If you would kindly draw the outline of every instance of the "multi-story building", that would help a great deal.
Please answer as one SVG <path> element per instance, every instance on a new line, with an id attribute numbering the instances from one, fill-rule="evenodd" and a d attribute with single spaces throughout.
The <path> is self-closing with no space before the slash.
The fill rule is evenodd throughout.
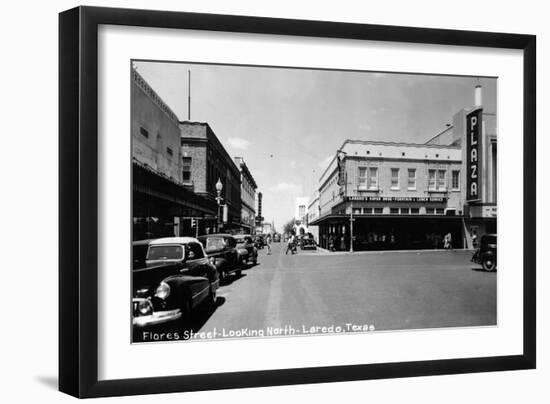
<path id="1" fill-rule="evenodd" d="M 440 248 L 443 243 L 443 237 L 451 233 L 453 248 L 472 247 L 472 236 L 496 231 L 496 116 L 482 111 L 480 89 L 476 93 L 476 107 L 469 111 L 461 110 L 454 116 L 453 125 L 423 144 L 346 140 L 338 150 L 319 180 L 318 216 L 309 221 L 309 225 L 319 226 L 319 240 L 322 247 L 326 248 L 330 245 L 337 249 L 346 250 L 352 248 L 350 235 L 353 234 L 353 249 L 418 248 Z"/>
<path id="2" fill-rule="evenodd" d="M 131 122 L 132 156 L 133 165 L 132 176 L 133 191 L 132 196 L 133 228 L 133 240 L 178 235 L 186 232 L 182 218 L 200 214 L 207 201 L 195 194 L 184 183 L 180 146 L 180 130 L 177 116 L 135 69 L 131 71 Z"/>
<path id="3" fill-rule="evenodd" d="M 257 185 L 244 160 L 242 157 L 235 157 L 234 160 L 240 171 L 241 189 L 241 226 L 246 233 L 252 233 L 254 229 L 256 212 L 255 210 L 256 202 L 256 193 Z"/>
<path id="4" fill-rule="evenodd" d="M 308 210 L 309 202 L 309 197 L 297 197 L 295 205 L 294 222 L 294 229 L 297 235 L 302 235 L 308 232 L 307 221 Z"/>
<path id="5" fill-rule="evenodd" d="M 315 240 L 318 242 L 319 238 L 319 227 L 311 224 L 320 216 L 319 193 L 317 189 L 313 195 L 309 203 L 307 210 L 306 221 L 306 225 L 309 232 L 313 235 Z"/>
<path id="6" fill-rule="evenodd" d="M 240 228 L 241 216 L 241 173 L 211 128 L 208 123 L 181 121 L 179 124 L 181 135 L 182 181 L 192 189 L 194 193 L 202 197 L 210 203 L 205 207 L 203 216 L 199 221 L 200 233 L 207 233 L 220 230 L 227 231 Z M 218 181 L 221 185 L 221 205 L 218 207 L 216 198 L 218 194 L 217 187 Z"/>

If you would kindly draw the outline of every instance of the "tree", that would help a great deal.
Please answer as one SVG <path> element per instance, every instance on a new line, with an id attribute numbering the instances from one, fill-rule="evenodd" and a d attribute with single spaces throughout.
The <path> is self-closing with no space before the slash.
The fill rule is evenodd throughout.
<path id="1" fill-rule="evenodd" d="M 287 234 L 293 233 L 291 232 L 294 231 L 295 219 L 290 219 L 290 220 L 286 222 L 283 226 L 283 232 Z"/>

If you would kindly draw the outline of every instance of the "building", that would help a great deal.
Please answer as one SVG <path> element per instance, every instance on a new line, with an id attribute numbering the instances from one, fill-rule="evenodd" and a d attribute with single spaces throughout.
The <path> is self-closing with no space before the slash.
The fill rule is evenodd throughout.
<path id="1" fill-rule="evenodd" d="M 256 193 L 257 185 L 244 160 L 242 157 L 235 157 L 234 160 L 240 172 L 241 190 L 241 226 L 243 231 L 249 234 L 253 233 L 255 225 L 255 219 L 256 213 L 255 209 L 256 203 Z"/>
<path id="2" fill-rule="evenodd" d="M 481 87 L 476 92 L 476 106 L 470 110 L 461 110 L 453 117 L 453 124 L 423 144 L 346 140 L 320 178 L 318 186 L 318 215 L 313 212 L 307 224 L 319 226 L 319 244 L 325 248 L 332 246 L 337 250 L 442 248 L 444 234 L 451 233 L 453 248 L 473 248 L 473 235 L 479 236 L 487 232 L 496 232 L 496 114 L 484 113 L 481 104 Z M 353 247 L 351 243 L 350 234 L 353 234 Z"/>
<path id="3" fill-rule="evenodd" d="M 207 206 L 207 201 L 195 194 L 185 183 L 180 148 L 180 131 L 178 119 L 176 115 L 134 68 L 131 73 L 131 132 L 132 154 L 132 184 L 133 240 L 178 235 L 185 231 L 181 217 L 197 215 Z"/>
<path id="4" fill-rule="evenodd" d="M 181 121 L 179 125 L 181 137 L 182 177 L 184 184 L 192 189 L 194 193 L 202 197 L 206 202 L 199 221 L 199 233 L 206 234 L 216 231 L 235 231 L 241 228 L 241 173 L 229 155 L 208 123 Z M 219 181 L 221 185 L 221 202 L 219 206 L 216 198 L 218 194 L 216 187 Z"/>
<path id="5" fill-rule="evenodd" d="M 317 242 L 319 241 L 319 227 L 311 224 L 320 216 L 319 193 L 317 190 L 315 190 L 313 196 L 310 200 L 307 210 L 306 221 L 305 225 L 307 226 L 308 230 L 314 237 Z"/>
<path id="6" fill-rule="evenodd" d="M 297 235 L 302 235 L 308 233 L 307 220 L 309 201 L 309 197 L 297 197 L 295 205 L 294 222 L 294 230 Z"/>

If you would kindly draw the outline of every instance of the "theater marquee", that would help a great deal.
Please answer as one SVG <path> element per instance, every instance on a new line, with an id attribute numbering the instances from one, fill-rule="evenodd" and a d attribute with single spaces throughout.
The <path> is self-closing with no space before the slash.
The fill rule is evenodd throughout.
<path id="1" fill-rule="evenodd" d="M 467 153 L 466 157 L 467 165 L 467 186 L 466 199 L 468 202 L 481 201 L 481 184 L 482 162 L 482 109 L 480 108 L 469 113 L 466 118 L 466 141 Z"/>

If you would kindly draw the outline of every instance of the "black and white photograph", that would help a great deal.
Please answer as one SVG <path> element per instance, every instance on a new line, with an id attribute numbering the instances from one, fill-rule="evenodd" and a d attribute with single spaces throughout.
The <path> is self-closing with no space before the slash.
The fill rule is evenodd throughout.
<path id="1" fill-rule="evenodd" d="M 498 77 L 319 69 L 301 67 L 234 65 L 134 59 L 130 64 L 132 229 L 131 308 L 132 343 L 146 343 L 242 338 L 276 338 L 409 330 L 497 326 L 497 95 Z"/>

